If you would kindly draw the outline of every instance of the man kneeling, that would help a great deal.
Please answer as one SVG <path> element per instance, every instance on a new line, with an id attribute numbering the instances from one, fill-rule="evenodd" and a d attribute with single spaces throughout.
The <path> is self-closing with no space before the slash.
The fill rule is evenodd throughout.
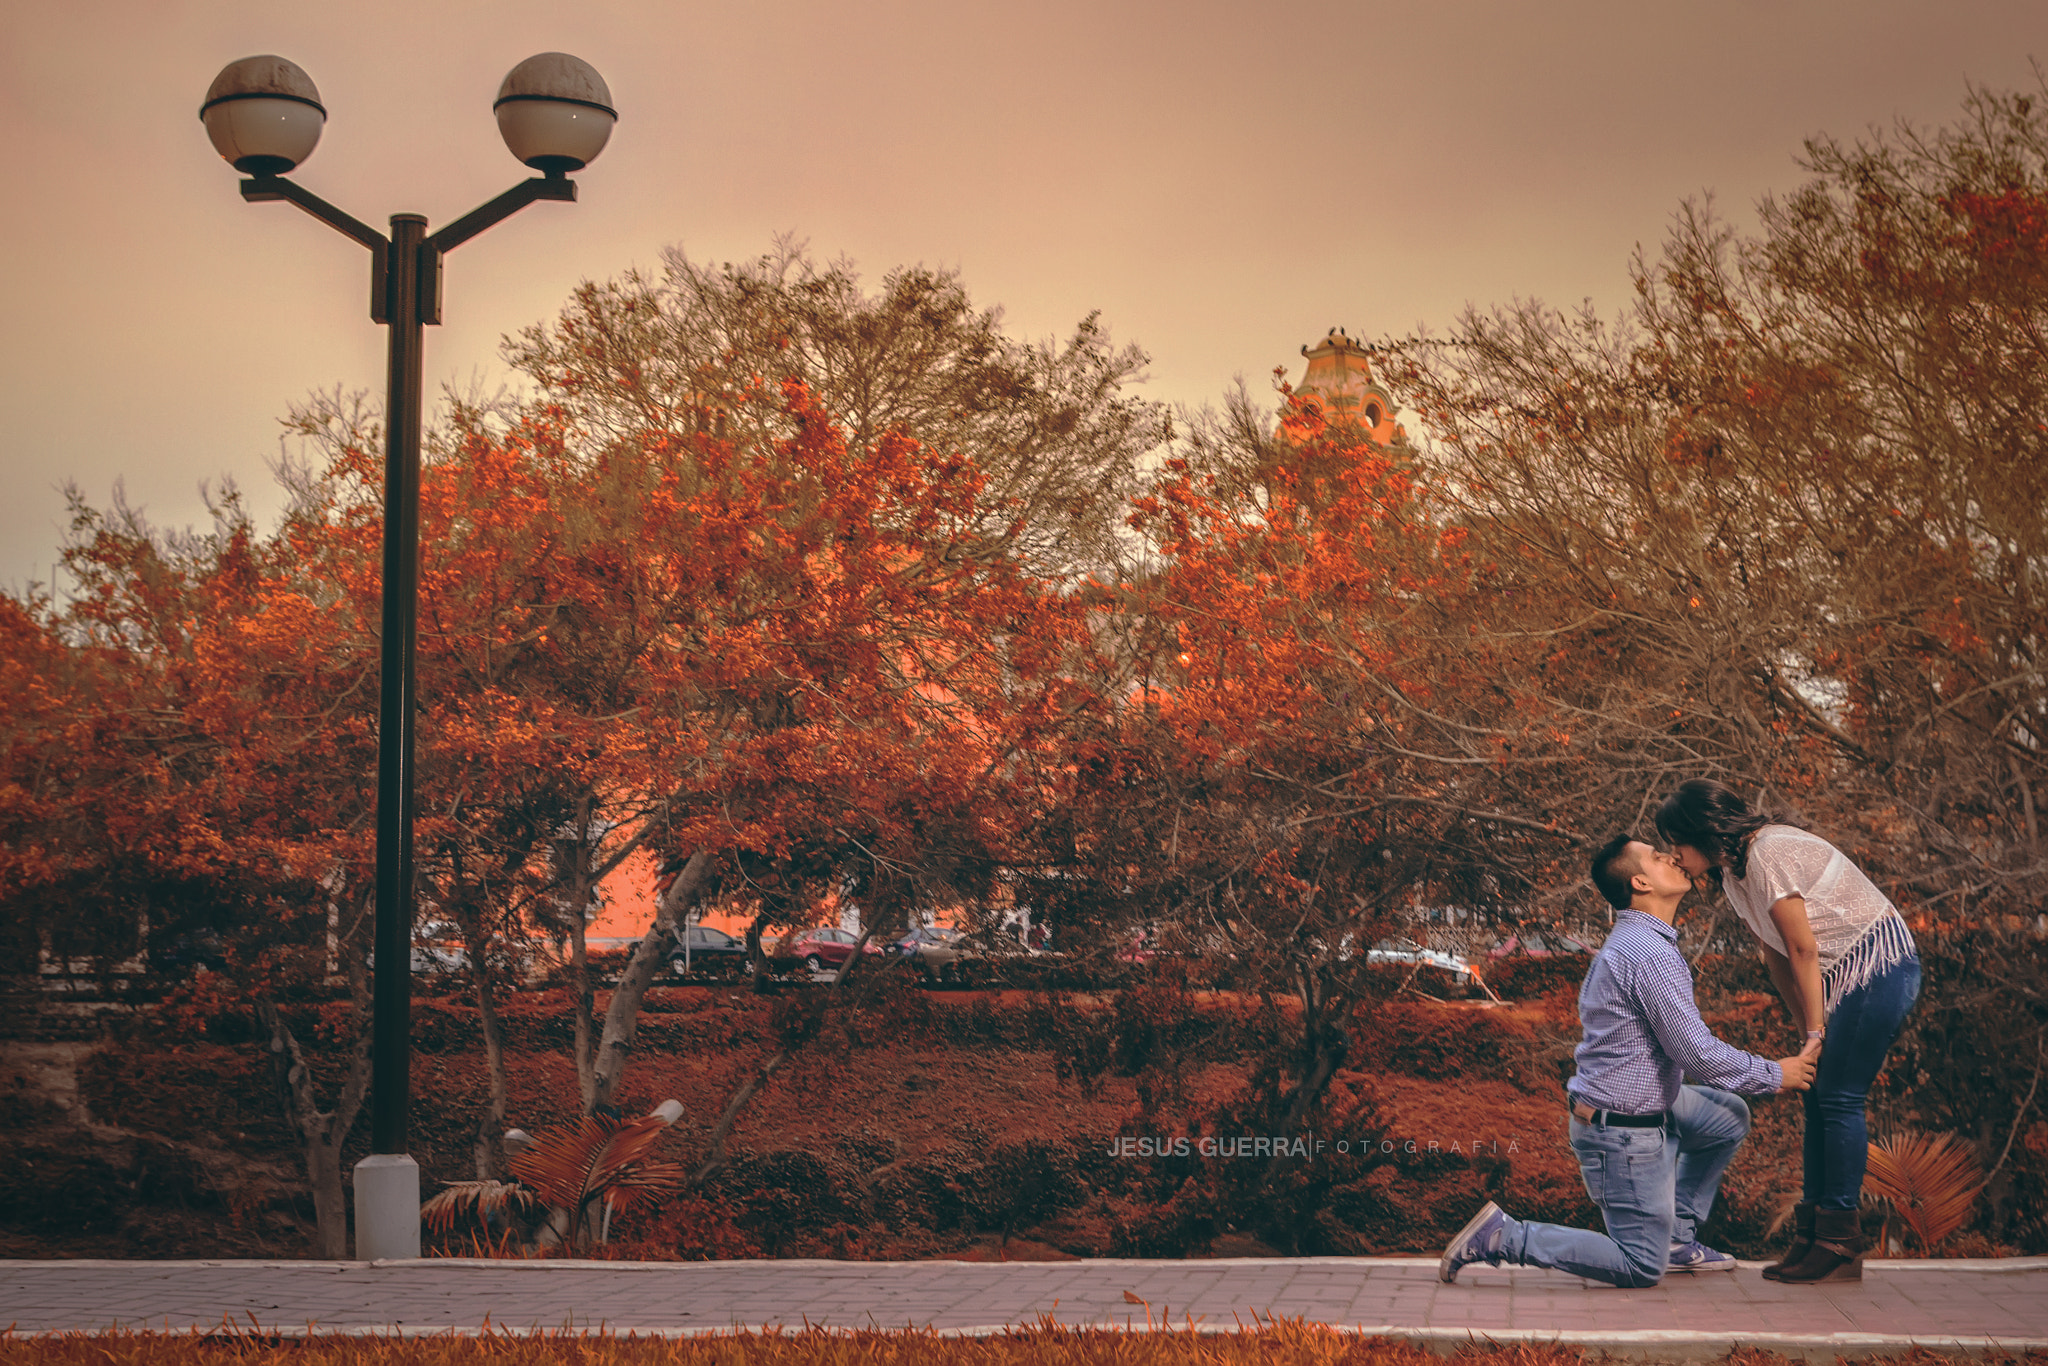
<path id="1" fill-rule="evenodd" d="M 1676 907 L 1692 884 L 1673 856 L 1619 835 L 1593 855 L 1591 880 L 1617 912 L 1613 929 L 1590 966 L 1578 999 L 1584 1038 L 1575 1053 L 1577 1071 L 1567 1086 L 1571 1139 L 1589 1195 L 1602 1211 L 1607 1233 L 1513 1219 L 1491 1201 L 1453 1239 L 1440 1260 L 1440 1280 L 1452 1283 L 1460 1269 L 1475 1262 L 1554 1268 L 1620 1287 L 1654 1287 L 1668 1271 L 1733 1270 L 1735 1259 L 1696 1241 L 1727 1166 L 1749 1131 L 1749 1108 L 1736 1092 L 1758 1095 L 1803 1090 L 1811 1084 L 1813 1061 L 1801 1055 L 1772 1061 L 1738 1050 L 1713 1036 L 1697 1012 L 1691 970 L 1677 947 Z M 1680 1084 L 1684 1075 L 1706 1084 Z"/>

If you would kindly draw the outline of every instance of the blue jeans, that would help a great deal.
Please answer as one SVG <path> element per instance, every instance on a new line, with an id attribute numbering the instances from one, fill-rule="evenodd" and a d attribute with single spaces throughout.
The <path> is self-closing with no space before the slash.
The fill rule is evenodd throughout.
<path id="1" fill-rule="evenodd" d="M 1590 1196 L 1602 1210 L 1606 1233 L 1508 1218 L 1501 1245 L 1504 1263 L 1552 1268 L 1624 1288 L 1654 1287 L 1666 1272 L 1671 1246 L 1694 1241 L 1715 1200 L 1722 1175 L 1750 1129 L 1750 1111 L 1741 1097 L 1715 1088 L 1682 1086 L 1669 1129 L 1589 1125 L 1573 1117 L 1569 1137 Z"/>
<path id="2" fill-rule="evenodd" d="M 1813 1084 L 1803 1095 L 1803 1200 L 1828 1210 L 1857 1209 L 1867 1163 L 1868 1135 L 1865 1110 L 1869 1090 L 1918 993 L 1922 971 L 1917 957 L 1908 957 L 1843 996 L 1830 1017 Z"/>

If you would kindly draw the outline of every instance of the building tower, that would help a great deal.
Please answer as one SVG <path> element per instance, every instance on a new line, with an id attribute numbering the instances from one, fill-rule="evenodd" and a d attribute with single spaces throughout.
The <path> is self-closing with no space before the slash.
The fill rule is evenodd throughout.
<path id="1" fill-rule="evenodd" d="M 1300 348 L 1308 364 L 1295 392 L 1320 406 L 1327 422 L 1355 424 L 1376 446 L 1404 449 L 1409 444 L 1404 428 L 1392 419 L 1397 405 L 1374 381 L 1365 345 L 1349 338 L 1342 328 L 1333 328 L 1318 346 Z"/>

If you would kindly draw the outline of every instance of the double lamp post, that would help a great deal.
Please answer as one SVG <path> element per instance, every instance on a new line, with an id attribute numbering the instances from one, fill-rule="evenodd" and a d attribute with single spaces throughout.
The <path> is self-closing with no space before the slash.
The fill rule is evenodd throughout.
<path id="1" fill-rule="evenodd" d="M 536 200 L 575 201 L 576 185 L 567 177 L 600 154 L 617 119 L 608 89 L 593 67 L 565 53 L 543 53 L 518 64 L 504 79 L 494 107 L 500 132 L 516 159 L 541 172 L 430 235 L 424 215 L 393 214 L 388 237 L 284 177 L 314 150 L 326 116 L 312 81 L 295 63 L 270 55 L 245 58 L 226 66 L 213 81 L 199 115 L 217 152 L 247 177 L 241 195 L 250 202 L 288 201 L 367 248 L 372 254 L 370 316 L 389 328 L 376 845 L 370 1155 L 355 1168 L 356 1258 L 363 1260 L 419 1256 L 419 1168 L 406 1152 L 413 871 L 415 661 L 424 326 L 441 323 L 443 255 Z"/>

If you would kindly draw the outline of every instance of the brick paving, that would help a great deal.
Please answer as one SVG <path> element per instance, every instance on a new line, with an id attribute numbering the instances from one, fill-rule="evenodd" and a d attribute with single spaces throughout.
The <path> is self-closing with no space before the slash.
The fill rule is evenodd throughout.
<path id="1" fill-rule="evenodd" d="M 1740 1344 L 1821 1359 L 1924 1345 L 1950 1351 L 2048 1350 L 2048 1259 L 1867 1263 L 1863 1282 L 1801 1288 L 1765 1282 L 1754 1262 L 1731 1274 L 1672 1277 L 1651 1290 L 1616 1291 L 1548 1270 L 1468 1267 L 1454 1286 L 1437 1282 L 1434 1261 L 1407 1257 L 1226 1260 L 1104 1260 L 1026 1263 L 763 1261 L 692 1263 L 622 1263 L 435 1260 L 388 1262 L 0 1261 L 0 1323 L 20 1333 L 87 1330 L 211 1328 L 225 1321 L 282 1332 L 425 1333 L 578 1329 L 665 1336 L 777 1326 L 920 1328 L 972 1334 L 1047 1320 L 1064 1325 L 1144 1329 L 1148 1321 L 1223 1330 L 1267 1317 L 1298 1318 L 1445 1347 L 1471 1339 L 1574 1343 L 1662 1361 L 1711 1360 Z"/>

